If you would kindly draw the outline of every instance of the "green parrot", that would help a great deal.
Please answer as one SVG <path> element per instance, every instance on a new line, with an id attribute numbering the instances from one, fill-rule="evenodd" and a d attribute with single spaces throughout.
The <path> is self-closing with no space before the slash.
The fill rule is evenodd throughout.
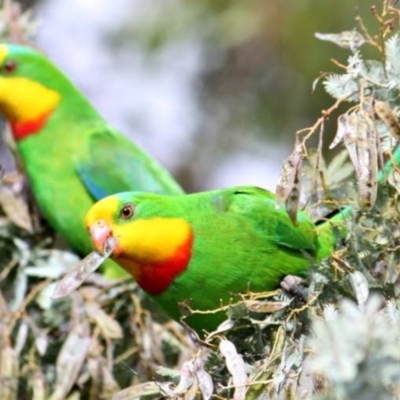
<path id="1" fill-rule="evenodd" d="M 113 193 L 131 190 L 146 191 L 171 195 L 180 195 L 184 192 L 167 171 L 152 158 L 106 122 L 67 77 L 44 55 L 28 47 L 10 44 L 0 44 L 0 112 L 9 124 L 30 181 L 34 195 L 41 211 L 51 226 L 65 238 L 72 248 L 81 254 L 87 254 L 93 247 L 82 223 L 87 210 L 98 200 Z M 106 266 L 106 274 L 111 276 L 124 271 L 111 261 Z"/>
<path id="2" fill-rule="evenodd" d="M 190 308 L 198 310 L 214 310 L 222 304 L 227 305 L 232 293 L 257 292 L 276 289 L 285 275 L 304 275 L 311 264 L 319 262 L 331 254 L 336 242 L 333 226 L 339 226 L 351 209 L 346 209 L 329 221 L 316 226 L 303 211 L 298 214 L 298 225 L 294 226 L 284 208 L 275 209 L 275 194 L 260 188 L 243 186 L 173 197 L 149 193 L 127 192 L 106 197 L 95 204 L 86 215 L 85 224 L 90 233 L 92 241 L 97 250 L 102 252 L 108 238 L 112 237 L 117 241 L 111 257 L 132 275 L 137 282 L 164 310 L 173 319 L 179 320 L 180 314 L 178 303 L 190 299 Z M 204 329 L 212 332 L 224 318 L 223 313 L 210 314 L 194 314 L 187 318 L 188 324 L 200 333 Z"/>

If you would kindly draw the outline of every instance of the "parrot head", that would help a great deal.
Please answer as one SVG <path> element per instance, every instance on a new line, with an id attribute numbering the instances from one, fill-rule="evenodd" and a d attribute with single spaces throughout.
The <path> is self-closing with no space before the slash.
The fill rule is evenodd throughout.
<path id="1" fill-rule="evenodd" d="M 0 44 L 0 113 L 10 124 L 16 140 L 21 139 L 29 133 L 39 130 L 60 101 L 61 97 L 60 93 L 71 84 L 60 71 L 48 60 L 46 56 L 33 49 L 23 46 L 11 44 Z"/>
<path id="2" fill-rule="evenodd" d="M 112 236 L 116 242 L 116 246 L 111 257 L 131 274 L 143 289 L 153 295 L 157 295 L 166 290 L 177 277 L 187 269 L 191 257 L 193 241 L 193 234 L 190 224 L 181 216 L 173 213 L 169 197 L 147 193 L 126 192 L 106 197 L 92 206 L 85 218 L 85 224 L 95 248 L 101 253 L 107 239 Z"/>

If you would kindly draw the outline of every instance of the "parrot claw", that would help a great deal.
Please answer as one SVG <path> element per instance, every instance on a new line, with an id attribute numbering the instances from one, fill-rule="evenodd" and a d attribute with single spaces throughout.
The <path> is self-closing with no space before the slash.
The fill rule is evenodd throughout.
<path id="1" fill-rule="evenodd" d="M 292 275 L 288 275 L 284 277 L 285 278 L 281 281 L 280 285 L 282 289 L 290 293 L 295 296 L 297 296 L 301 298 L 305 301 L 307 296 L 304 289 L 301 285 L 303 281 L 303 279 L 298 276 Z"/>

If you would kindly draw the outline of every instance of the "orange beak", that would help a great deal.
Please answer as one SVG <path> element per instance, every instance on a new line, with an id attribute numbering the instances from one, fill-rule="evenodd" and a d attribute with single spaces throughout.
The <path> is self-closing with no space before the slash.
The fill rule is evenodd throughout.
<path id="1" fill-rule="evenodd" d="M 89 230 L 92 242 L 97 250 L 103 254 L 103 250 L 105 242 L 108 238 L 112 236 L 112 232 L 110 227 L 105 220 L 98 220 L 93 223 L 89 228 Z"/>

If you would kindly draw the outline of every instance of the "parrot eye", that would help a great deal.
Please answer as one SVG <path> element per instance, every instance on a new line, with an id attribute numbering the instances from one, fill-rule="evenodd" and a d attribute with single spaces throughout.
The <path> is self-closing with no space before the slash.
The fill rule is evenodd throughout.
<path id="1" fill-rule="evenodd" d="M 123 219 L 130 219 L 134 214 L 134 209 L 132 205 L 126 205 L 121 209 L 120 216 Z"/>
<path id="2" fill-rule="evenodd" d="M 9 61 L 6 61 L 3 67 L 3 71 L 6 73 L 11 73 L 15 71 L 17 67 L 17 63 L 16 62 L 12 60 L 7 60 Z"/>

